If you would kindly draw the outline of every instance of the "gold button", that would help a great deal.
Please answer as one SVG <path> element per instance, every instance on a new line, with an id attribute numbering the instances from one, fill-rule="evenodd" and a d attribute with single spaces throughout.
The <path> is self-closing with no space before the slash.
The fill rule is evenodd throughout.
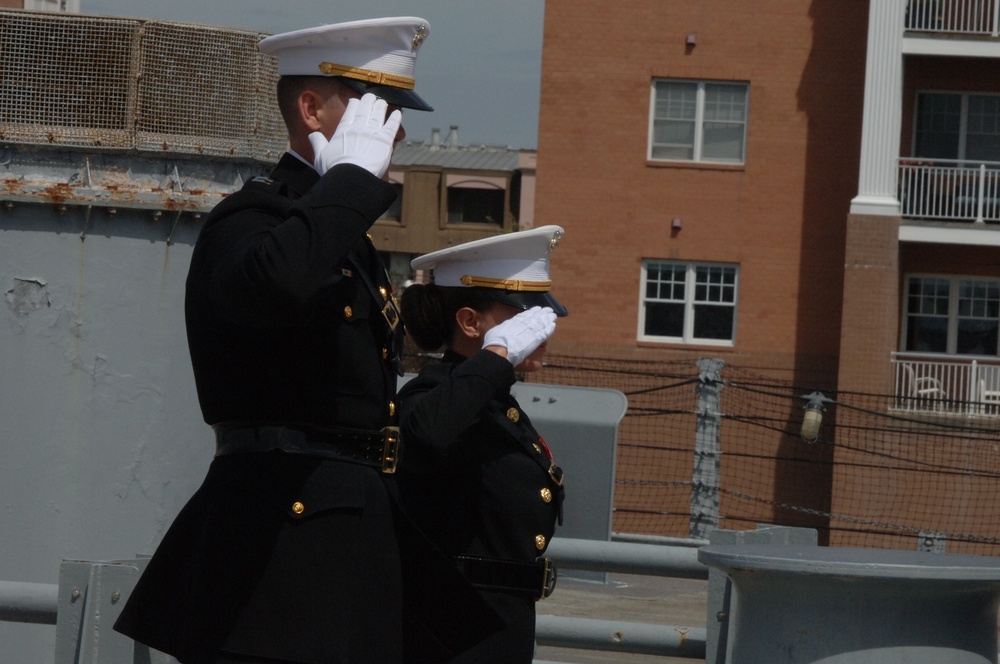
<path id="1" fill-rule="evenodd" d="M 388 412 L 390 417 L 394 416 L 396 411 L 396 404 L 392 401 L 390 401 L 388 405 Z"/>
<path id="2" fill-rule="evenodd" d="M 349 306 L 345 306 L 344 310 L 344 314 L 346 318 L 351 318 L 353 314 L 353 309 Z"/>
<path id="3" fill-rule="evenodd" d="M 537 443 L 532 443 L 534 450 L 535 448 L 536 453 L 540 454 L 542 453 L 542 449 L 541 448 Z"/>
<path id="4" fill-rule="evenodd" d="M 506 413 L 507 418 L 511 421 L 515 423 L 519 421 L 520 416 L 519 412 L 516 408 L 512 407 Z"/>
<path id="5" fill-rule="evenodd" d="M 540 551 L 544 549 L 546 545 L 546 537 L 540 534 L 535 536 L 535 544 L 536 548 Z"/>
<path id="6" fill-rule="evenodd" d="M 388 357 L 388 348 L 382 348 L 382 359 L 387 359 Z"/>
<path id="7" fill-rule="evenodd" d="M 550 489 L 546 487 L 540 490 L 540 494 L 543 502 L 548 503 L 552 502 L 552 493 Z"/>
<path id="8" fill-rule="evenodd" d="M 381 286 L 379 288 L 379 292 L 381 296 L 383 299 L 387 299 L 388 293 L 387 289 L 385 287 Z"/>
<path id="9" fill-rule="evenodd" d="M 305 510 L 304 504 L 301 502 L 295 501 L 292 506 L 292 511 L 296 514 L 302 514 Z"/>

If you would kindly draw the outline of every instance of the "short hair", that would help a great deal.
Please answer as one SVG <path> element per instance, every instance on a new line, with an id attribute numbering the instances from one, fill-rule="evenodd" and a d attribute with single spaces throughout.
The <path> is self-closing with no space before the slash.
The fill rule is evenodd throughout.
<path id="1" fill-rule="evenodd" d="M 443 287 L 432 284 L 414 284 L 406 288 L 403 292 L 400 304 L 402 320 L 407 333 L 422 350 L 433 351 L 451 343 L 457 331 L 456 313 L 465 306 L 480 312 L 487 311 L 500 304 L 482 289 L 477 287 Z"/>
<path id="2" fill-rule="evenodd" d="M 305 90 L 312 89 L 327 98 L 341 89 L 342 85 L 336 77 L 296 75 L 281 76 L 278 81 L 276 90 L 278 107 L 286 125 L 290 129 L 296 124 L 298 115 L 297 103 L 300 96 Z"/>

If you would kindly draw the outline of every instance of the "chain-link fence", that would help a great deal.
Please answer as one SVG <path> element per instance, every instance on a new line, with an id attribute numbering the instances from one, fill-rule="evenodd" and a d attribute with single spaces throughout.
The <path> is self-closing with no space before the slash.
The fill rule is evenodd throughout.
<path id="1" fill-rule="evenodd" d="M 529 377 L 532 381 L 622 390 L 629 398 L 629 409 L 619 428 L 614 531 L 685 537 L 694 533 L 694 524 L 706 515 L 697 513 L 693 496 L 708 489 L 716 504 L 715 525 L 740 531 L 762 523 L 817 528 L 822 542 L 840 546 L 884 547 L 1000 555 L 1000 419 L 951 415 L 901 416 L 892 410 L 894 396 L 826 391 L 822 393 L 823 420 L 816 441 L 807 443 L 800 434 L 807 404 L 815 389 L 783 383 L 737 367 L 723 367 L 717 376 L 707 375 L 692 361 L 657 363 L 549 355 L 546 369 Z M 703 450 L 697 450 L 699 436 L 717 430 L 716 476 L 701 474 Z M 718 402 L 708 408 L 696 389 L 709 380 L 717 390 Z"/>

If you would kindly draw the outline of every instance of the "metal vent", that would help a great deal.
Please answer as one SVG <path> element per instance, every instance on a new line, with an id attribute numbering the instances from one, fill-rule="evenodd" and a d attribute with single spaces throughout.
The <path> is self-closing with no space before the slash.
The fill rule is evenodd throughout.
<path id="1" fill-rule="evenodd" d="M 212 156 L 275 161 L 284 149 L 287 139 L 274 96 L 277 71 L 274 58 L 260 54 L 256 46 L 265 33 L 174 22 L 31 13 L 17 10 L 0 10 L 0 87 L 0 138 L 3 142 Z"/>

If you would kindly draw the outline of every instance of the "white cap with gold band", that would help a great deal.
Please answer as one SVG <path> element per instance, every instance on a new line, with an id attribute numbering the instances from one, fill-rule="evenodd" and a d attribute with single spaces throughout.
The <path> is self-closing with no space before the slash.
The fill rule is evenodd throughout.
<path id="1" fill-rule="evenodd" d="M 278 58 L 278 71 L 280 76 L 334 76 L 359 93 L 371 92 L 384 99 L 390 104 L 418 110 L 434 110 L 414 91 L 415 83 L 415 67 L 417 52 L 430 33 L 430 24 L 420 17 L 389 17 L 318 26 L 270 36 L 259 42 L 260 52 Z"/>
<path id="2" fill-rule="evenodd" d="M 434 269 L 434 284 L 450 287 L 478 287 L 487 289 L 487 293 L 502 302 L 524 309 L 534 306 L 549 306 L 560 316 L 567 316 L 567 310 L 550 294 L 550 255 L 564 234 L 564 229 L 555 225 L 547 225 L 533 229 L 489 237 L 429 253 L 411 260 L 411 267 L 420 270 Z"/>

